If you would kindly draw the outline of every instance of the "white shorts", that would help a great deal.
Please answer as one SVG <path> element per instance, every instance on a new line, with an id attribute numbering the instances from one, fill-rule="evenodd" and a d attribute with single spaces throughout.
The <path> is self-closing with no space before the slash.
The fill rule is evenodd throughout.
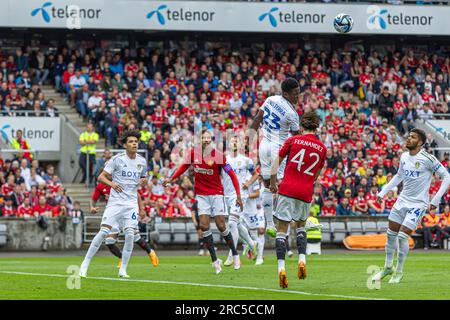
<path id="1" fill-rule="evenodd" d="M 261 173 L 262 177 L 266 180 L 270 178 L 270 173 L 273 160 L 278 156 L 279 151 L 280 147 L 276 144 L 270 142 L 264 139 L 263 139 L 260 145 L 259 150 L 259 157 L 261 168 Z M 279 167 L 277 177 L 279 181 L 283 179 L 286 164 L 286 160 L 285 158 Z"/>
<path id="2" fill-rule="evenodd" d="M 388 217 L 388 220 L 393 221 L 411 230 L 416 230 L 427 210 L 427 208 L 422 206 L 422 207 L 419 206 L 415 208 L 401 207 L 399 208 L 394 205 Z"/>
<path id="3" fill-rule="evenodd" d="M 102 219 L 102 224 L 108 225 L 112 227 L 110 233 L 119 233 L 119 231 L 128 228 L 138 229 L 138 223 L 139 211 L 138 206 L 120 206 L 116 205 L 114 206 L 106 207 Z"/>
<path id="4" fill-rule="evenodd" d="M 310 212 L 311 203 L 307 203 L 298 199 L 292 198 L 278 194 L 277 203 L 274 215 L 277 219 L 283 221 L 287 222 L 291 222 L 292 220 L 297 221 L 306 221 L 309 216 Z"/>
<path id="5" fill-rule="evenodd" d="M 209 215 L 210 217 L 214 217 L 220 215 L 224 215 L 224 216 L 228 215 L 225 203 L 224 196 L 220 195 L 196 195 L 196 198 L 198 206 L 198 215 Z"/>
<path id="6" fill-rule="evenodd" d="M 231 196 L 224 196 L 225 203 L 227 212 L 229 214 L 231 214 L 239 216 L 241 215 L 241 208 L 237 205 L 236 204 L 237 196 L 235 195 Z M 246 197 L 242 197 L 241 196 L 244 207 L 247 199 Z"/>
<path id="7" fill-rule="evenodd" d="M 252 229 L 265 228 L 265 219 L 263 210 L 258 210 L 258 212 L 256 213 L 250 213 L 244 212 L 242 216 L 242 217 L 246 224 L 249 229 Z"/>

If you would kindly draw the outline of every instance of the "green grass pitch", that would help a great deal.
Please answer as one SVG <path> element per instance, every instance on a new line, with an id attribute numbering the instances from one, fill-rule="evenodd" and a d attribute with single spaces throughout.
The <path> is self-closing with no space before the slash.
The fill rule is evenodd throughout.
<path id="1" fill-rule="evenodd" d="M 67 273 L 67 268 L 72 265 L 79 266 L 83 257 L 7 258 L 0 258 L 0 299 L 185 299 L 210 299 L 214 300 L 231 299 L 358 299 L 448 299 L 448 285 L 450 281 L 450 252 L 410 252 L 405 265 L 403 281 L 397 285 L 389 285 L 385 279 L 378 290 L 368 289 L 368 267 L 373 266 L 382 266 L 384 261 L 384 253 L 327 253 L 308 257 L 308 276 L 306 280 L 298 280 L 296 276 L 296 255 L 286 261 L 289 287 L 286 291 L 279 288 L 276 266 L 276 260 L 273 252 L 267 251 L 264 265 L 254 266 L 252 261 L 243 258 L 242 270 L 236 271 L 229 267 L 223 267 L 223 272 L 219 275 L 214 274 L 209 257 L 187 256 L 171 256 L 169 251 L 160 256 L 160 265 L 154 268 L 146 256 L 138 255 L 132 257 L 128 270 L 131 279 L 118 279 L 117 259 L 111 256 L 103 256 L 95 257 L 89 270 L 87 279 L 80 279 L 80 289 L 68 289 L 77 285 L 77 280 Z M 224 258 L 222 250 L 219 257 Z"/>

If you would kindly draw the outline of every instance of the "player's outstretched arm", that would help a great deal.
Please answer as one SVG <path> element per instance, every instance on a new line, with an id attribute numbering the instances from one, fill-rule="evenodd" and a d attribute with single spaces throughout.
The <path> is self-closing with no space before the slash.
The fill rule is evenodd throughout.
<path id="1" fill-rule="evenodd" d="M 111 187 L 113 189 L 117 192 L 123 192 L 123 187 L 118 184 L 112 181 L 112 176 L 107 171 L 103 170 L 101 174 L 99 175 L 98 180 L 99 182 Z"/>
<path id="2" fill-rule="evenodd" d="M 379 203 L 381 203 L 382 199 L 386 194 L 389 191 L 393 189 L 399 184 L 403 181 L 403 177 L 399 176 L 399 174 L 396 174 L 390 181 L 389 183 L 385 185 L 379 193 L 378 193 L 376 201 Z"/>
<path id="3" fill-rule="evenodd" d="M 165 187 L 169 185 L 169 184 L 180 176 L 186 171 L 189 169 L 190 165 L 191 164 L 184 163 L 177 169 L 171 177 L 166 179 L 163 183 L 164 188 Z"/>
<path id="4" fill-rule="evenodd" d="M 243 189 L 246 190 L 258 179 L 259 175 L 260 174 L 256 171 L 258 170 L 254 170 L 253 174 L 252 172 L 252 177 L 247 181 L 243 184 Z"/>
<path id="5" fill-rule="evenodd" d="M 139 192 L 137 193 L 138 207 L 140 220 L 144 219 L 145 217 L 145 212 L 142 199 L 139 193 Z"/>
<path id="6" fill-rule="evenodd" d="M 251 147 L 253 143 L 254 138 L 258 131 L 263 120 L 264 115 L 264 111 L 261 109 L 260 109 L 255 117 L 252 122 L 250 126 L 249 135 L 249 147 Z"/>

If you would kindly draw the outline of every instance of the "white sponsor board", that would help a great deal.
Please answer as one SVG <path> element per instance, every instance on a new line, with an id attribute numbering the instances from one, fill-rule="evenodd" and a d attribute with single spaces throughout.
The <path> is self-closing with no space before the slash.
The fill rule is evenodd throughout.
<path id="1" fill-rule="evenodd" d="M 402 34 L 425 35 L 450 35 L 450 6 L 422 6 L 418 5 L 404 6 L 357 4 L 350 4 L 270 3 L 231 2 L 219 1 L 159 1 L 125 0 L 1 0 L 0 5 L 0 26 L 11 27 L 22 27 L 112 29 L 156 30 L 205 31 L 232 32 L 275 32 L 298 33 L 336 33 L 333 26 L 333 18 L 340 13 L 347 13 L 353 17 L 354 23 L 352 33 L 361 34 Z"/>
<path id="2" fill-rule="evenodd" d="M 11 139 L 16 137 L 17 130 L 22 130 L 24 138 L 28 142 L 31 149 L 38 151 L 60 151 L 60 118 L 32 117 L 0 117 L 0 139 L 5 140 L 6 136 L 10 142 Z"/>

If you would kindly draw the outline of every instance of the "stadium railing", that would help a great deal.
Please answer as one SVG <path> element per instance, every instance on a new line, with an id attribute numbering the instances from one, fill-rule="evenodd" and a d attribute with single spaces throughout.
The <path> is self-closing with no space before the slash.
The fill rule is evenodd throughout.
<path id="1" fill-rule="evenodd" d="M 6 159 L 13 158 L 15 154 L 28 152 L 32 154 L 34 158 L 40 159 L 39 158 L 39 151 L 34 149 L 10 149 L 0 148 L 0 157 L 4 159 L 4 160 Z M 4 157 L 3 154 L 9 154 L 13 156 L 11 157 Z"/>
<path id="2" fill-rule="evenodd" d="M 4 110 L 0 110 L 0 116 L 12 114 L 19 114 L 21 115 L 16 115 L 14 116 L 21 117 L 19 116 L 32 117 L 36 117 L 36 111 L 32 110 L 9 110 L 11 111 Z M 42 110 L 38 112 L 42 114 L 45 118 L 46 110 Z M 57 112 L 55 117 L 59 117 L 59 112 Z"/>

